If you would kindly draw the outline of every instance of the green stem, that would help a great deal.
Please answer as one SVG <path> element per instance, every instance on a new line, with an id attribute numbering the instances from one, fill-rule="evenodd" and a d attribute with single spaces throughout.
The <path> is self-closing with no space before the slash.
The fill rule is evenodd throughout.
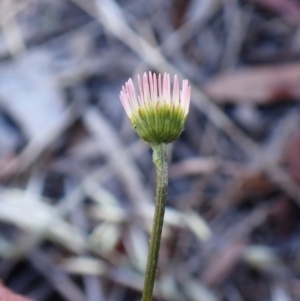
<path id="1" fill-rule="evenodd" d="M 148 257 L 143 293 L 142 297 L 142 301 L 151 301 L 152 299 L 154 285 L 157 267 L 159 252 L 161 237 L 162 230 L 163 226 L 164 216 L 167 194 L 168 179 L 167 144 L 162 143 L 157 145 L 151 145 L 153 149 L 153 161 L 156 166 L 157 175 L 156 176 L 156 180 L 157 186 L 156 191 L 155 210 L 150 243 L 150 247 Z"/>

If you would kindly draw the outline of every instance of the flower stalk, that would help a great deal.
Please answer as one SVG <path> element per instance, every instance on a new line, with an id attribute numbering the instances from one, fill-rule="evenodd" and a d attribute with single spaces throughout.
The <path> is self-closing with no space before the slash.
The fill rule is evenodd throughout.
<path id="1" fill-rule="evenodd" d="M 152 230 L 152 236 L 150 241 L 150 245 L 147 263 L 145 280 L 144 281 L 144 288 L 142 297 L 142 301 L 151 301 L 152 299 L 154 285 L 157 267 L 160 244 L 163 225 L 165 208 L 167 196 L 168 178 L 168 169 L 167 148 L 167 144 L 163 143 L 156 145 L 152 146 L 153 152 L 153 161 L 156 166 L 156 187 L 155 210 L 153 223 Z"/>
<path id="2" fill-rule="evenodd" d="M 181 91 L 179 88 L 179 83 L 176 74 L 174 77 L 172 94 L 169 74 L 164 74 L 164 76 L 153 74 L 149 71 L 149 76 L 145 73 L 142 79 L 138 76 L 139 95 L 136 93 L 133 82 L 130 78 L 122 88 L 120 95 L 121 102 L 134 128 L 139 136 L 153 148 L 153 161 L 156 167 L 156 181 L 157 185 L 155 203 L 155 210 L 147 264 L 143 292 L 142 297 L 142 301 L 151 301 L 152 299 L 158 261 L 161 237 L 163 226 L 165 208 L 166 204 L 168 183 L 168 169 L 167 144 L 177 139 L 183 131 L 186 118 L 189 110 L 190 96 L 191 91 L 187 80 L 183 80 Z"/>

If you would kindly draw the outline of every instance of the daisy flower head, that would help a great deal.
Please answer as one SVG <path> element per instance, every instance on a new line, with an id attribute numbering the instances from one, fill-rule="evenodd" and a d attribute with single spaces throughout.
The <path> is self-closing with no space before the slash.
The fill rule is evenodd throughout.
<path id="1" fill-rule="evenodd" d="M 144 73 L 142 79 L 138 74 L 138 87 L 139 93 L 137 93 L 134 85 L 132 79 L 129 79 L 122 88 L 120 95 L 120 99 L 125 110 L 131 122 L 137 133 L 142 139 L 151 144 L 168 143 L 176 140 L 184 129 L 184 125 L 189 109 L 191 90 L 188 80 L 183 80 L 181 89 L 180 89 L 177 75 L 174 76 L 173 85 L 171 90 L 170 75 L 166 73 L 162 76 L 160 73 L 158 76 L 154 73 L 149 72 L 149 74 Z"/>

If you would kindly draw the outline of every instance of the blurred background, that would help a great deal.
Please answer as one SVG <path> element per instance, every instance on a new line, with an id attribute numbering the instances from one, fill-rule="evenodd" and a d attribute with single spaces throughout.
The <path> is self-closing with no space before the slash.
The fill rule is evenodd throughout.
<path id="1" fill-rule="evenodd" d="M 0 0 L 0 278 L 7 287 L 36 301 L 140 301 L 154 205 L 155 172 L 149 147 L 136 136 L 120 103 L 119 93 L 124 82 L 146 71 L 167 72 L 189 79 L 192 86 L 192 103 L 183 135 L 169 147 L 170 166 L 168 202 L 154 300 L 219 301 L 300 301 L 300 117 L 299 112 L 300 84 L 300 0 L 174 0 L 170 1 L 122 0 Z"/>

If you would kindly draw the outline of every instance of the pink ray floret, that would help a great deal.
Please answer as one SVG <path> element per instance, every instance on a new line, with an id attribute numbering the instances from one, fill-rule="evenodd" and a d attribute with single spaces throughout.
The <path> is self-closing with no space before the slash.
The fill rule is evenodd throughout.
<path id="1" fill-rule="evenodd" d="M 186 116 L 189 110 L 191 92 L 191 88 L 187 80 L 183 80 L 181 91 L 179 88 L 179 83 L 177 75 L 174 76 L 173 83 L 173 91 L 171 87 L 170 75 L 166 72 L 163 76 L 159 73 L 158 78 L 155 73 L 148 72 L 149 74 L 144 73 L 142 79 L 138 74 L 138 80 L 139 94 L 136 93 L 132 79 L 129 79 L 122 88 L 120 95 L 120 99 L 127 115 L 131 119 L 132 114 L 138 111 L 139 107 L 148 106 L 152 103 L 155 107 L 158 102 L 168 105 L 181 108 L 185 116 Z"/>

